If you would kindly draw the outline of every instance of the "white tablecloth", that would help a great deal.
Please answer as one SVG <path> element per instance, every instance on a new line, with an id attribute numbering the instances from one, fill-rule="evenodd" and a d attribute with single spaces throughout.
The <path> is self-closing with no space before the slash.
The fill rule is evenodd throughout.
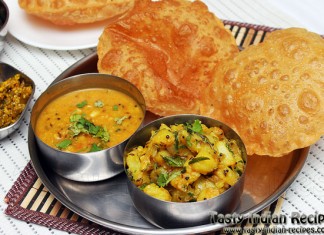
<path id="1" fill-rule="evenodd" d="M 287 0 L 205 0 L 210 10 L 214 12 L 219 18 L 223 19 L 283 28 L 295 26 L 298 27 L 303 27 L 320 34 L 324 34 L 324 19 L 323 15 L 324 5 L 324 1 L 320 0 L 307 0 L 301 1 Z M 95 51 L 95 48 L 79 50 L 48 50 L 35 47 L 29 45 L 21 42 L 9 34 L 6 38 L 5 48 L 0 57 L 0 61 L 10 64 L 23 72 L 32 78 L 35 82 L 37 87 L 32 104 L 36 101 L 35 100 L 58 75 L 72 64 L 90 53 Z M 289 216 L 295 211 L 301 214 L 312 215 L 318 213 L 324 213 L 324 140 L 323 136 L 316 144 L 312 146 L 305 165 L 297 178 L 287 191 L 281 214 Z M 0 198 L 4 198 L 6 194 L 30 159 L 29 157 L 27 143 L 27 129 L 29 121 L 29 112 L 25 118 L 21 127 L 14 134 L 0 141 Z M 51 230 L 44 227 L 16 220 L 3 214 L 7 206 L 2 200 L 0 203 L 0 234 L 66 234 L 68 233 L 56 230 Z M 324 227 L 324 223 L 318 226 Z M 287 227 L 292 225 L 286 224 Z"/>

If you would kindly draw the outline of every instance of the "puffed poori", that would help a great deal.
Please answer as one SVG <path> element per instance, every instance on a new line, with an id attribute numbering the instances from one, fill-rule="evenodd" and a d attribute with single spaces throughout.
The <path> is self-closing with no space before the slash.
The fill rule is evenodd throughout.
<path id="1" fill-rule="evenodd" d="M 226 123 L 238 132 L 245 144 L 249 155 L 255 154 L 259 155 L 282 156 L 296 149 L 305 147 L 315 143 L 324 133 L 324 40 L 318 35 L 301 28 L 290 28 L 272 32 L 263 43 L 251 46 L 241 52 L 233 59 L 222 63 L 220 67 L 216 72 L 214 81 L 207 89 L 201 109 L 203 115 L 209 115 Z"/>
<path id="2" fill-rule="evenodd" d="M 23 9 L 29 14 L 48 20 L 55 24 L 60 25 L 71 25 L 78 24 L 91 23 L 99 21 L 111 19 L 118 16 L 122 15 L 128 11 L 134 6 L 135 0 L 19 0 L 19 6 Z"/>
<path id="3" fill-rule="evenodd" d="M 167 115 L 183 113 L 199 113 L 200 99 L 207 86 L 212 80 L 219 61 L 227 58 L 231 58 L 239 52 L 235 40 L 230 31 L 225 28 L 221 20 L 211 13 L 203 2 L 199 1 L 173 0 L 155 1 L 143 0 L 138 2 L 132 10 L 124 17 L 107 26 L 101 36 L 97 47 L 98 57 L 98 72 L 111 74 L 125 78 L 137 86 L 143 94 L 149 111 L 159 115 Z"/>

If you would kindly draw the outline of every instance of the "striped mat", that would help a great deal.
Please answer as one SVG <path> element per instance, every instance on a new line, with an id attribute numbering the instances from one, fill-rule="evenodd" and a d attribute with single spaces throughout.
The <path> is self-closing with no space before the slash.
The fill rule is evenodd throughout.
<path id="1" fill-rule="evenodd" d="M 5 212 L 7 215 L 20 220 L 45 226 L 50 228 L 62 230 L 68 232 L 79 234 L 121 234 L 108 228 L 103 227 L 85 219 L 70 210 L 64 206 L 51 194 L 38 177 L 33 168 L 31 162 L 29 162 L 5 197 L 5 200 L 8 206 Z M 231 31 L 235 38 L 238 46 L 244 48 L 250 45 L 259 43 L 263 41 L 267 34 L 276 29 L 268 27 L 228 21 L 224 21 L 225 27 Z M 284 198 L 282 195 L 279 199 L 259 213 L 269 212 L 273 215 L 279 215 Z M 247 219 L 236 226 L 239 228 L 252 228 L 259 227 L 259 224 L 252 224 Z M 223 230 L 212 233 L 208 233 L 215 235 L 226 234 Z M 271 228 L 272 224 L 262 224 L 262 228 Z M 265 232 L 260 233 L 261 234 L 270 234 Z"/>

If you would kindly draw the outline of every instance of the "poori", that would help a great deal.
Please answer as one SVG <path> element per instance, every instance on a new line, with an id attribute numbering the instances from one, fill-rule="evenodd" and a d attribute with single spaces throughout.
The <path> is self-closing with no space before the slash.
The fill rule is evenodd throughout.
<path id="1" fill-rule="evenodd" d="M 219 61 L 232 57 L 239 52 L 234 38 L 230 31 L 225 28 L 221 20 L 208 10 L 207 6 L 202 1 L 171 0 L 159 1 L 142 0 L 138 2 L 132 10 L 122 18 L 107 26 L 100 37 L 97 48 L 98 56 L 98 72 L 111 74 L 125 78 L 137 86 L 143 94 L 149 111 L 159 115 L 166 115 L 184 113 L 199 113 L 200 98 L 206 87 L 214 77 L 214 72 L 218 67 Z"/>
<path id="2" fill-rule="evenodd" d="M 60 25 L 71 25 L 80 24 L 91 23 L 104 20 L 112 19 L 120 16 L 126 13 L 131 9 L 134 5 L 135 0 L 19 0 L 19 6 L 23 9 L 29 14 L 36 16 L 49 21 L 55 24 Z"/>
<path id="3" fill-rule="evenodd" d="M 296 149 L 305 147 L 315 143 L 324 133 L 324 41 L 322 37 L 316 34 L 300 28 L 290 28 L 272 32 L 262 43 L 250 46 L 241 52 L 233 59 L 222 62 L 215 74 L 215 78 L 206 91 L 201 109 L 202 114 L 211 116 L 226 123 L 238 132 L 245 144 L 249 155 L 255 154 L 259 155 L 282 156 Z"/>

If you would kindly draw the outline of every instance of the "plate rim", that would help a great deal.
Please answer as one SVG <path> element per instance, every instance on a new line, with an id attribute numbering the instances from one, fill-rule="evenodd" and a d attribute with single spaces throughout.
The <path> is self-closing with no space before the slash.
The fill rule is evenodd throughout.
<path id="1" fill-rule="evenodd" d="M 160 235 L 185 233 L 186 234 L 192 234 L 217 231 L 225 227 L 224 225 L 210 223 L 205 225 L 191 227 L 171 229 L 147 228 L 142 228 L 109 221 L 91 213 L 79 207 L 63 195 L 52 183 L 42 168 L 41 164 L 37 156 L 32 155 L 33 142 L 31 138 L 35 138 L 31 127 L 29 127 L 28 134 L 28 146 L 31 160 L 36 173 L 50 193 L 65 206 L 72 211 L 93 222 L 113 230 L 134 234 L 145 234 Z M 298 160 L 298 167 L 293 176 L 287 178 L 278 189 L 264 200 L 241 213 L 240 214 L 245 218 L 254 213 L 259 212 L 279 198 L 296 179 L 303 167 L 309 154 L 310 147 L 311 146 L 296 150 L 302 152 L 297 156 L 292 156 L 295 157 L 304 156 Z M 96 51 L 94 51 L 73 64 L 59 75 L 49 86 L 50 86 L 56 82 L 70 76 L 73 72 L 77 71 L 77 67 L 90 60 L 96 59 L 97 55 Z M 226 226 L 230 226 L 232 224 L 226 224 Z"/>
<path id="2" fill-rule="evenodd" d="M 24 12 L 23 10 L 19 8 L 18 1 L 6 0 L 4 0 L 8 7 L 10 12 L 8 22 L 8 33 L 18 40 L 31 46 L 43 49 L 54 50 L 61 50 L 59 51 L 68 50 L 80 50 L 94 48 L 96 47 L 99 39 L 99 35 L 97 40 L 92 40 L 94 41 L 89 40 L 89 42 L 80 44 L 58 45 L 57 42 L 54 45 L 53 43 L 37 42 L 36 41 L 29 38 L 23 37 L 18 33 L 16 33 L 20 30 L 15 30 L 11 29 L 18 26 L 14 24 L 15 18 L 12 17 L 15 16 L 21 17 Z M 34 27 L 32 22 L 22 20 L 27 24 L 33 27 Z M 29 16 L 28 14 L 28 17 L 32 17 L 38 20 L 36 16 Z M 47 24 L 51 24 L 50 22 L 44 21 Z M 90 33 L 85 30 L 84 33 Z M 103 32 L 104 26 L 103 25 L 101 32 L 102 30 Z M 43 20 L 39 19 L 40 23 Z M 52 27 L 56 27 L 55 25 Z"/>

